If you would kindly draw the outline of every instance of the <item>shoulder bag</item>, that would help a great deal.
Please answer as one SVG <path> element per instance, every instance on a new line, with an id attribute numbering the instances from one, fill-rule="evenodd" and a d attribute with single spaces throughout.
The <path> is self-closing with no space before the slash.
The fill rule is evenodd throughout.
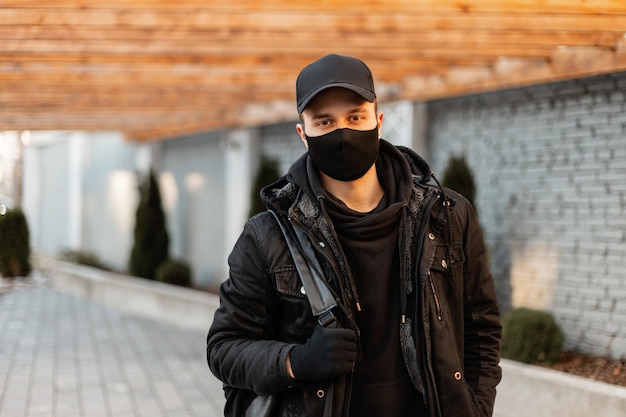
<path id="1" fill-rule="evenodd" d="M 324 327 L 338 327 L 338 322 L 332 311 L 338 305 L 323 277 L 321 266 L 316 257 L 314 248 L 305 233 L 300 229 L 291 225 L 288 221 L 273 211 L 269 210 L 275 218 L 281 229 L 309 301 L 313 314 L 317 319 L 320 325 Z M 271 394 L 264 396 L 257 396 L 251 403 L 246 412 L 245 417 L 278 417 L 280 412 L 281 398 L 280 394 Z M 327 389 L 325 405 L 324 417 L 331 417 L 334 386 L 332 382 Z"/>

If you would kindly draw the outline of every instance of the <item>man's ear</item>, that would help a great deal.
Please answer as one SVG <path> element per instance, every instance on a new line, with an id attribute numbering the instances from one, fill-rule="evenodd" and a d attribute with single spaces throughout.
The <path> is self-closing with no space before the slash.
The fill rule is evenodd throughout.
<path id="1" fill-rule="evenodd" d="M 300 123 L 299 122 L 296 126 L 296 130 L 305 146 L 308 150 L 308 143 L 306 139 L 306 135 L 305 134 L 303 125 Z"/>
<path id="2" fill-rule="evenodd" d="M 382 133 L 382 127 L 383 119 L 384 115 L 382 111 L 379 111 L 377 115 L 378 134 L 379 138 L 381 137 Z"/>

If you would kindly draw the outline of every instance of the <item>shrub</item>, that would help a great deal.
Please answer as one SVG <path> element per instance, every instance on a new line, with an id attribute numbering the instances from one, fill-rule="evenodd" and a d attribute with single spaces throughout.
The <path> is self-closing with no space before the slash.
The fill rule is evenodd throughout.
<path id="1" fill-rule="evenodd" d="M 526 363 L 553 363 L 559 359 L 564 339 L 562 332 L 551 313 L 527 308 L 516 308 L 503 317 L 502 357 Z"/>
<path id="2" fill-rule="evenodd" d="M 11 278 L 21 276 L 26 276 L 31 272 L 30 259 L 30 241 L 29 230 L 26 217 L 20 209 L 11 209 L 6 211 L 4 215 L 0 216 L 0 272 L 4 277 Z"/>
<path id="3" fill-rule="evenodd" d="M 276 160 L 272 159 L 265 155 L 262 155 L 260 165 L 255 177 L 254 183 L 251 190 L 251 195 L 250 199 L 251 203 L 249 214 L 249 218 L 256 214 L 265 210 L 267 210 L 260 196 L 260 192 L 263 187 L 270 184 L 275 181 L 280 177 L 278 163 Z"/>
<path id="4" fill-rule="evenodd" d="M 459 193 L 469 200 L 470 203 L 475 207 L 475 202 L 476 188 L 472 171 L 467 164 L 464 156 L 454 157 L 456 156 L 451 156 L 448 162 L 448 165 L 444 173 L 442 184 L 443 185 Z"/>
<path id="5" fill-rule="evenodd" d="M 155 275 L 155 279 L 159 281 L 171 284 L 188 287 L 191 285 L 191 269 L 188 263 L 184 261 L 175 259 L 167 259 L 158 266 Z"/>
<path id="6" fill-rule="evenodd" d="M 151 170 L 147 179 L 139 183 L 139 190 L 140 200 L 137 208 L 134 232 L 134 241 L 129 262 L 129 271 L 132 275 L 151 279 L 155 279 L 155 272 L 159 264 L 168 258 L 169 237 L 166 229 L 165 216 L 161 202 L 161 195 L 154 175 Z"/>
<path id="7" fill-rule="evenodd" d="M 59 253 L 59 258 L 64 261 L 71 262 L 105 270 L 109 270 L 109 268 L 99 259 L 97 255 L 91 252 L 82 250 L 65 249 Z"/>

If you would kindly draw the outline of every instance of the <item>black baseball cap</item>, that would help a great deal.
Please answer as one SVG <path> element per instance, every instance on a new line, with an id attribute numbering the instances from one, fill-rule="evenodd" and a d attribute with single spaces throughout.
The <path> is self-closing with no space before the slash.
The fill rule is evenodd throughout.
<path id="1" fill-rule="evenodd" d="M 311 100 L 319 93 L 324 90 L 333 87 L 342 87 L 355 92 L 369 102 L 373 102 L 376 98 L 373 79 L 371 72 L 365 63 L 358 59 L 352 57 L 334 54 L 329 54 L 306 66 L 300 73 L 296 82 L 297 110 L 300 115 Z"/>

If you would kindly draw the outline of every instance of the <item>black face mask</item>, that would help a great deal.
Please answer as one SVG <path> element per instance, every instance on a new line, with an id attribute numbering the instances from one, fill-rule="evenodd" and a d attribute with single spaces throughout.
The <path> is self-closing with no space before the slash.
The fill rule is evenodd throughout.
<path id="1" fill-rule="evenodd" d="M 347 128 L 337 129 L 324 135 L 313 137 L 306 136 L 308 147 L 308 152 L 316 168 L 333 179 L 341 181 L 350 181 L 355 180 L 363 176 L 377 160 L 379 149 L 378 127 L 368 131 L 355 130 Z"/>

